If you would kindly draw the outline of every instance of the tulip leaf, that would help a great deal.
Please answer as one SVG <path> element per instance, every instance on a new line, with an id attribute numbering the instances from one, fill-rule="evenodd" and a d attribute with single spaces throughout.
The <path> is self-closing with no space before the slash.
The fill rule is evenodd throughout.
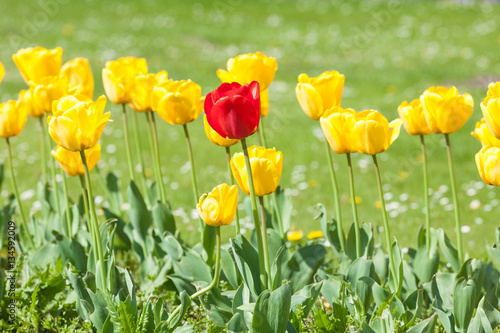
<path id="1" fill-rule="evenodd" d="M 180 261 L 173 261 L 174 270 L 179 274 L 193 279 L 193 281 L 203 281 L 209 283 L 212 281 L 212 278 L 209 266 L 207 265 L 198 253 L 191 249 L 192 250 L 186 250 Z"/>
<path id="2" fill-rule="evenodd" d="M 460 261 L 458 257 L 458 252 L 449 239 L 445 233 L 443 229 L 437 229 L 436 233 L 438 237 L 441 250 L 446 259 L 451 266 L 454 272 L 458 272 L 460 268 L 462 263 Z"/>
<path id="3" fill-rule="evenodd" d="M 359 295 L 366 310 L 369 306 L 371 295 L 371 286 L 361 279 L 363 277 L 370 277 L 377 281 L 378 279 L 375 274 L 373 263 L 371 260 L 368 260 L 363 257 L 360 257 L 353 262 L 350 267 L 347 275 L 347 279 L 351 284 L 353 290 Z"/>
<path id="4" fill-rule="evenodd" d="M 323 285 L 323 281 L 320 282 L 308 285 L 292 295 L 291 306 L 292 310 L 293 309 L 298 306 L 302 306 L 302 318 L 306 318 L 314 305 L 317 299 L 320 294 L 321 289 Z"/>
<path id="5" fill-rule="evenodd" d="M 360 238 L 361 256 L 366 256 L 370 258 L 372 257 L 374 248 L 373 233 L 370 227 L 364 222 L 360 230 Z M 355 230 L 356 226 L 353 222 L 349 231 L 346 242 L 346 253 L 348 257 L 352 260 L 357 259 L 356 250 L 356 241 Z"/>
<path id="6" fill-rule="evenodd" d="M 286 264 L 282 266 L 282 273 L 283 279 L 290 280 L 293 292 L 296 292 L 313 281 L 313 278 L 324 259 L 326 252 L 325 248 L 322 245 L 314 244 L 303 247 L 293 254 L 289 261 Z"/>
<path id="7" fill-rule="evenodd" d="M 152 224 L 151 217 L 143 198 L 135 182 L 131 180 L 129 185 L 127 189 L 127 196 L 130 206 L 128 211 L 128 215 L 131 223 L 134 229 L 139 235 L 144 243 L 147 236 L 148 230 Z"/>
<path id="8" fill-rule="evenodd" d="M 118 215 L 121 215 L 123 200 L 120 189 L 119 180 L 119 179 L 116 175 L 111 172 L 106 175 L 106 186 L 109 192 L 110 196 L 110 201 L 113 212 Z"/>
<path id="9" fill-rule="evenodd" d="M 236 237 L 230 239 L 230 243 L 233 250 L 235 262 L 236 262 L 238 269 L 244 281 L 248 288 L 255 296 L 261 294 L 260 268 L 259 265 L 259 255 L 255 249 L 248 241 L 245 237 L 240 234 Z"/>
<path id="10" fill-rule="evenodd" d="M 252 330 L 256 333 L 267 333 L 271 332 L 280 333 L 284 333 L 287 327 L 291 303 L 291 287 L 287 284 L 284 285 L 277 289 L 271 293 L 269 290 L 265 290 L 259 297 L 255 305 L 252 323 Z"/>
<path id="11" fill-rule="evenodd" d="M 185 291 L 182 291 L 179 296 L 180 298 L 181 303 L 181 307 L 179 312 L 169 324 L 168 327 L 170 331 L 173 331 L 181 322 L 189 307 L 191 303 L 191 299 Z"/>
<path id="12" fill-rule="evenodd" d="M 473 279 L 467 279 L 461 276 L 457 281 L 455 286 L 454 295 L 454 312 L 455 322 L 456 328 L 458 332 L 465 332 L 468 327 L 475 309 L 476 291 L 476 285 Z"/>
<path id="13" fill-rule="evenodd" d="M 431 281 L 433 275 L 437 272 L 439 265 L 439 252 L 437 251 L 431 252 L 430 256 L 429 256 L 425 245 L 419 248 L 416 252 L 415 257 L 413 261 L 413 270 L 415 274 L 421 283 L 423 283 Z"/>
<path id="14" fill-rule="evenodd" d="M 167 231 L 171 233 L 171 234 L 175 234 L 176 230 L 176 226 L 175 219 L 171 211 L 168 206 L 163 203 L 158 201 L 153 207 L 152 211 L 153 215 L 153 219 L 154 223 L 160 234 L 164 234 Z"/>
<path id="15" fill-rule="evenodd" d="M 233 259 L 229 253 L 226 249 L 222 248 L 221 251 L 221 266 L 225 276 L 227 280 L 232 287 L 235 291 L 238 287 L 238 277 L 235 265 Z"/>
<path id="16" fill-rule="evenodd" d="M 270 195 L 276 196 L 276 200 L 278 204 L 278 209 L 281 217 L 282 225 L 279 225 L 278 219 L 276 215 L 277 214 L 275 205 L 273 200 L 272 202 L 273 212 L 273 218 L 272 220 L 273 228 L 280 233 L 282 238 L 290 228 L 291 224 L 291 214 L 293 209 L 293 205 L 290 194 L 288 196 L 281 186 L 278 186 L 275 192 Z"/>
<path id="17" fill-rule="evenodd" d="M 167 235 L 162 243 L 164 245 L 163 248 L 173 260 L 180 261 L 183 255 L 183 250 L 181 244 L 171 235 Z"/>
<path id="18" fill-rule="evenodd" d="M 319 214 L 315 217 L 316 221 L 319 218 L 322 231 L 325 236 L 329 242 L 333 250 L 337 253 L 341 251 L 340 243 L 337 226 L 337 223 L 335 219 L 330 222 L 327 221 L 327 215 L 326 210 L 322 204 L 317 204 L 316 207 L 319 211 Z"/>
<path id="19" fill-rule="evenodd" d="M 239 313 L 243 319 L 240 325 L 243 327 L 243 331 L 248 331 L 248 327 L 251 325 L 252 315 L 245 311 L 239 308 L 244 305 L 252 303 L 256 300 L 251 298 L 251 294 L 246 284 L 242 283 L 239 287 L 234 295 L 232 306 L 232 310 L 233 314 Z M 253 313 L 253 307 L 252 310 Z"/>
<path id="20" fill-rule="evenodd" d="M 408 333 L 433 333 L 438 316 L 435 314 L 411 328 L 406 332 Z"/>

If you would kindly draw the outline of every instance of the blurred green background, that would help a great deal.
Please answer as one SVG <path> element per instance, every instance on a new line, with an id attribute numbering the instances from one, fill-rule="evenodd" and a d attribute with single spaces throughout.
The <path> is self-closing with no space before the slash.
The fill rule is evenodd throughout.
<path id="1" fill-rule="evenodd" d="M 415 99 L 427 88 L 434 85 L 457 86 L 460 92 L 469 92 L 475 99 L 474 114 L 461 130 L 451 136 L 456 172 L 465 248 L 471 254 L 484 255 L 486 245 L 491 244 L 499 219 L 499 189 L 485 186 L 478 174 L 473 158 L 481 146 L 470 134 L 481 115 L 479 106 L 490 82 L 500 80 L 500 52 L 499 5 L 487 2 L 311 1 L 246 1 L 240 0 L 194 1 L 96 1 L 43 0 L 39 1 L 0 1 L 0 12 L 4 13 L 0 22 L 0 61 L 6 66 L 6 75 L 0 87 L 1 100 L 15 99 L 19 90 L 27 88 L 10 56 L 20 48 L 40 45 L 49 48 L 59 46 L 64 49 L 63 62 L 76 57 L 86 57 L 90 60 L 96 83 L 95 98 L 103 93 L 101 70 L 106 61 L 129 55 L 146 58 L 151 73 L 166 69 L 172 79 L 191 79 L 202 86 L 205 95 L 221 83 L 215 73 L 218 68 L 225 68 L 227 59 L 239 54 L 259 51 L 277 58 L 279 67 L 274 81 L 269 90 L 270 111 L 265 120 L 267 142 L 284 153 L 284 167 L 281 183 L 293 197 L 293 229 L 307 232 L 319 228 L 314 205 L 321 201 L 333 215 L 333 200 L 325 154 L 325 146 L 319 123 L 311 120 L 300 109 L 294 92 L 298 74 L 305 72 L 314 77 L 326 70 L 337 70 L 346 76 L 342 105 L 358 110 L 377 109 L 390 120 L 397 118 L 397 107 L 402 101 Z M 386 153 L 380 154 L 379 158 L 392 231 L 403 246 L 415 247 L 417 231 L 423 222 L 422 171 L 420 141 L 403 131 Z M 166 188 L 184 238 L 198 240 L 195 230 L 199 225 L 194 214 L 188 161 L 182 127 L 170 125 L 159 118 L 160 149 Z M 444 140 L 444 136 L 427 136 L 430 176 L 432 226 L 444 228 L 455 242 L 453 209 Z M 19 137 L 13 139 L 16 169 L 24 202 L 36 209 L 36 176 L 41 176 L 38 123 L 30 118 L 27 125 Z M 201 117 L 189 126 L 192 137 L 200 192 L 206 192 L 227 179 L 224 149 L 212 145 L 205 136 Z M 99 166 L 104 173 L 111 170 L 121 176 L 121 184 L 124 190 L 128 181 L 120 107 L 107 103 L 114 122 L 108 125 L 102 138 L 103 154 Z M 360 220 L 380 226 L 382 222 L 380 209 L 376 208 L 378 197 L 371 156 L 353 155 Z M 349 203 L 345 156 L 334 155 L 342 201 L 344 229 L 353 222 Z M 140 130 L 144 156 L 150 172 L 152 168 L 144 117 L 140 115 Z M 70 185 L 73 198 L 79 194 L 78 183 L 72 178 Z M 6 182 L 2 189 L 2 197 L 9 193 L 11 184 Z M 5 143 L 0 143 L 0 157 L 6 159 Z M 104 191 L 96 183 L 94 194 L 103 197 Z M 227 237 L 233 232 L 233 228 L 225 228 Z M 254 134 L 249 143 L 258 143 Z"/>

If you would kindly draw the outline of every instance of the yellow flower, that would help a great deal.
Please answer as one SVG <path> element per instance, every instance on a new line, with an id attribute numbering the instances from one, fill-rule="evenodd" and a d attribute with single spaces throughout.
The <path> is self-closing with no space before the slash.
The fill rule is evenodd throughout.
<path id="1" fill-rule="evenodd" d="M 42 47 L 36 47 L 34 48 L 27 48 L 21 49 L 12 56 L 14 63 L 15 63 L 24 79 L 28 84 L 32 81 L 36 84 L 42 79 L 47 76 L 56 76 L 60 74 L 62 62 L 62 48 L 58 47 L 50 50 Z"/>
<path id="2" fill-rule="evenodd" d="M 338 154 L 351 153 L 356 152 L 356 150 L 352 145 L 351 133 L 354 125 L 354 117 L 356 113 L 353 109 L 343 109 L 340 107 L 334 107 L 325 111 L 320 120 L 320 124 L 326 139 L 333 150 Z"/>
<path id="3" fill-rule="evenodd" d="M 300 74 L 298 78 L 298 82 L 296 89 L 297 98 L 302 109 L 311 119 L 318 120 L 326 110 L 336 106 L 340 106 L 345 76 L 336 71 L 327 72 L 321 74 L 317 77 L 310 78 L 307 74 Z"/>
<path id="4" fill-rule="evenodd" d="M 303 235 L 302 231 L 289 231 L 287 234 L 287 239 L 290 241 L 296 242 L 302 239 Z"/>
<path id="5" fill-rule="evenodd" d="M 234 219 L 238 202 L 238 190 L 235 185 L 231 186 L 224 184 L 216 186 L 210 193 L 201 195 L 197 207 L 199 215 L 207 225 L 218 227 L 224 225 L 229 225 Z"/>
<path id="6" fill-rule="evenodd" d="M 377 111 L 371 110 L 361 111 L 355 115 L 355 124 L 352 130 L 352 143 L 355 149 L 359 152 L 372 155 L 383 152 L 388 149 L 394 140 L 399 136 L 400 128 L 402 123 L 401 119 L 398 118 L 389 123 L 385 117 Z"/>
<path id="7" fill-rule="evenodd" d="M 481 177 L 486 184 L 491 185 L 500 186 L 500 148 L 497 147 L 485 146 L 477 153 L 475 157 L 478 170 Z"/>
<path id="8" fill-rule="evenodd" d="M 190 80 L 185 80 L 177 81 L 169 80 L 154 88 L 151 100 L 152 108 L 166 121 L 171 124 L 178 124 L 183 125 L 196 120 L 199 115 L 203 110 L 203 106 L 200 102 L 201 98 L 201 87 L 197 84 Z"/>
<path id="9" fill-rule="evenodd" d="M 283 156 L 281 152 L 274 149 L 267 149 L 263 147 L 251 146 L 248 149 L 255 191 L 255 195 L 262 196 L 274 192 L 278 185 L 281 177 Z M 236 153 L 231 159 L 231 168 L 235 179 L 241 189 L 248 195 L 250 194 L 248 184 L 248 176 L 243 153 Z"/>
<path id="10" fill-rule="evenodd" d="M 425 91 L 420 97 L 426 119 L 429 126 L 434 133 L 441 134 L 448 134 L 458 131 L 472 115 L 474 102 L 471 95 L 467 94 L 460 95 L 456 87 L 452 86 L 451 88 L 441 87 L 431 87 Z"/>
<path id="11" fill-rule="evenodd" d="M 62 66 L 61 70 L 61 74 L 67 78 L 68 86 L 68 94 L 74 95 L 77 94 L 82 94 L 88 96 L 89 98 L 93 98 L 94 84 L 94 80 L 93 76 L 88 59 L 78 57 L 67 62 Z"/>
<path id="12" fill-rule="evenodd" d="M 427 122 L 420 99 L 416 99 L 411 102 L 404 101 L 399 105 L 398 110 L 399 115 L 403 122 L 404 127 L 410 135 L 426 135 L 432 133 L 432 130 L 427 123 Z"/>
<path id="13" fill-rule="evenodd" d="M 37 84 L 33 82 L 30 83 L 30 92 L 32 103 L 33 111 L 30 115 L 37 117 L 43 116 L 46 113 L 51 113 L 52 109 L 52 103 L 57 100 L 68 94 L 68 82 L 66 77 L 62 76 L 47 76 L 39 80 Z"/>
<path id="14" fill-rule="evenodd" d="M 2 63 L 0 61 L 0 83 L 1 83 L 5 74 L 5 69 Z"/>
<path id="15" fill-rule="evenodd" d="M 168 80 L 168 74 L 166 71 L 162 71 L 156 74 L 141 74 L 135 77 L 130 91 L 131 102 L 130 105 L 135 111 L 140 112 L 152 111 L 152 107 L 151 102 L 152 96 L 155 86 L 156 86 L 165 82 Z"/>
<path id="16" fill-rule="evenodd" d="M 257 52 L 255 53 L 245 54 L 239 55 L 234 58 L 230 58 L 227 63 L 227 71 L 220 68 L 217 72 L 217 76 L 221 79 L 222 82 L 229 82 L 227 83 L 237 82 L 242 85 L 245 84 L 249 84 L 253 81 L 259 82 L 260 90 L 263 91 L 267 89 L 273 80 L 278 66 L 277 63 L 276 58 L 264 56 L 261 52 Z"/>
<path id="17" fill-rule="evenodd" d="M 23 102 L 20 106 L 24 108 L 26 113 L 32 117 L 40 117 L 44 115 L 44 113 L 38 114 L 37 115 L 36 111 L 33 106 L 33 101 L 32 99 L 30 90 L 21 90 L 18 96 L 18 100 Z"/>
<path id="18" fill-rule="evenodd" d="M 314 231 L 310 231 L 312 232 L 308 233 L 307 238 L 311 240 L 313 239 L 317 239 L 323 237 L 324 235 L 322 231 L 316 230 Z"/>
<path id="19" fill-rule="evenodd" d="M 487 96 L 480 105 L 485 121 L 492 134 L 498 139 L 500 139 L 500 82 L 496 82 L 494 83 L 490 83 L 488 91 Z"/>
<path id="20" fill-rule="evenodd" d="M 474 131 L 470 133 L 473 136 L 478 140 L 480 141 L 483 147 L 487 145 L 488 145 L 500 148 L 500 140 L 498 139 L 493 135 L 488 127 L 484 118 L 482 118 L 478 123 L 477 121 Z"/>
<path id="21" fill-rule="evenodd" d="M 105 91 L 109 99 L 116 104 L 126 104 L 131 103 L 130 93 L 136 77 L 141 74 L 148 74 L 147 62 L 144 58 L 124 57 L 113 61 L 108 61 L 102 71 L 102 77 Z"/>
<path id="22" fill-rule="evenodd" d="M 67 150 L 60 146 L 57 146 L 57 149 L 51 151 L 52 156 L 55 158 L 63 170 L 71 177 L 85 174 L 84 171 L 82 160 L 79 152 L 75 152 Z M 90 171 L 96 165 L 100 158 L 101 152 L 101 147 L 99 143 L 98 143 L 93 147 L 84 151 L 85 153 L 88 169 Z"/>
<path id="23" fill-rule="evenodd" d="M 0 137 L 7 138 L 19 135 L 26 123 L 27 119 L 27 111 L 22 100 L 12 100 L 0 104 Z"/>
<path id="24" fill-rule="evenodd" d="M 72 151 L 80 151 L 92 148 L 96 145 L 110 117 L 110 112 L 104 113 L 104 109 L 106 104 L 106 96 L 100 96 L 95 102 L 83 95 L 75 95 L 62 98 L 53 104 L 53 115 L 48 117 L 49 129 L 49 134 L 56 143 L 66 149 Z"/>
<path id="25" fill-rule="evenodd" d="M 269 103 L 268 90 L 264 90 L 260 92 L 260 104 L 261 108 L 260 113 L 261 111 L 261 117 L 266 117 L 269 111 Z"/>
<path id="26" fill-rule="evenodd" d="M 210 141 L 214 144 L 219 146 L 228 147 L 238 143 L 241 140 L 235 139 L 228 139 L 224 138 L 220 135 L 214 130 L 211 127 L 208 123 L 206 114 L 205 116 L 204 114 L 204 124 L 205 132 Z"/>

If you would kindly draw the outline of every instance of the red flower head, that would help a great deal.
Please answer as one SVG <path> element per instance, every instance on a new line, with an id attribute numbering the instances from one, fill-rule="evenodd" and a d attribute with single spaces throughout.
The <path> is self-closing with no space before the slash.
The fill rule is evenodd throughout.
<path id="1" fill-rule="evenodd" d="M 256 80 L 249 84 L 241 85 L 235 82 L 231 83 L 223 83 L 218 88 L 207 95 L 204 104 L 204 108 L 208 122 L 213 129 L 220 135 L 225 138 L 234 139 L 242 139 L 247 137 L 256 132 L 259 124 L 260 116 L 260 95 L 259 84 Z"/>

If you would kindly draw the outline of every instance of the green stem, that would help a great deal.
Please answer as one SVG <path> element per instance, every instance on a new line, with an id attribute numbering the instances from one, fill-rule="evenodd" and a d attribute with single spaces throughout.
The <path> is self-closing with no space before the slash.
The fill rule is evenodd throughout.
<path id="1" fill-rule="evenodd" d="M 231 187 L 232 186 L 234 185 L 234 179 L 231 168 L 231 156 L 230 147 L 225 147 L 226 153 L 227 162 L 228 172 L 228 176 Z M 239 218 L 238 207 L 236 210 L 235 220 L 236 224 L 236 234 L 240 234 L 240 225 Z"/>
<path id="2" fill-rule="evenodd" d="M 263 196 L 259 196 L 259 200 L 261 212 L 262 224 L 262 236 L 263 240 L 264 258 L 264 262 L 266 270 L 267 280 L 267 287 L 272 287 L 271 272 L 269 254 L 268 242 L 267 237 L 267 230 L 265 212 L 265 208 L 264 203 Z"/>
<path id="3" fill-rule="evenodd" d="M 267 148 L 267 144 L 265 134 L 264 119 L 265 118 L 261 116 L 260 119 L 260 123 L 258 129 L 259 134 L 261 142 L 261 145 L 265 148 Z"/>
<path id="4" fill-rule="evenodd" d="M 448 161 L 450 177 L 454 206 L 457 239 L 458 255 L 460 262 L 463 262 L 463 252 L 461 230 L 461 224 L 459 214 L 458 198 L 457 196 L 456 185 L 453 162 L 451 147 L 449 138 L 449 134 L 445 134 L 446 141 L 447 147 Z"/>
<path id="5" fill-rule="evenodd" d="M 387 215 L 383 193 L 382 185 L 379 168 L 377 159 L 376 155 L 372 155 L 376 173 L 378 188 L 381 205 L 383 219 L 385 235 L 387 246 L 387 250 L 389 257 L 390 267 L 391 273 L 393 277 L 393 281 L 397 282 L 397 278 L 392 249 L 391 236 L 389 228 L 388 220 Z"/>
<path id="6" fill-rule="evenodd" d="M 146 178 L 143 158 L 142 155 L 142 149 L 139 137 L 138 129 L 139 125 L 138 121 L 137 112 L 133 112 L 134 121 L 132 123 L 133 128 L 132 130 L 134 135 L 133 135 L 135 143 L 136 153 L 139 163 L 141 171 L 140 174 L 141 182 L 143 189 L 145 199 L 148 204 L 152 205 L 149 195 L 149 193 L 146 182 Z"/>
<path id="7" fill-rule="evenodd" d="M 47 150 L 45 136 L 44 132 L 45 130 L 44 121 L 44 117 L 39 117 L 40 125 L 40 135 L 41 133 L 40 142 L 40 152 L 41 156 L 42 172 L 44 185 L 44 187 L 47 182 L 48 177 L 47 174 Z"/>
<path id="8" fill-rule="evenodd" d="M 62 213 L 60 205 L 58 187 L 56 179 L 55 162 L 53 158 L 51 158 L 50 161 L 51 174 L 52 178 L 54 194 L 56 203 L 56 207 L 58 214 L 59 217 L 62 218 Z M 47 142 L 47 146 L 50 150 L 50 146 L 51 138 L 49 134 L 48 125 L 47 121 L 44 121 L 45 127 L 45 132 L 47 133 L 46 138 Z"/>
<path id="9" fill-rule="evenodd" d="M 94 205 L 89 171 L 84 151 L 80 151 L 80 155 L 82 160 L 85 176 L 86 188 L 88 192 L 88 198 L 89 210 L 93 226 L 94 236 L 94 250 L 97 250 L 99 261 L 101 267 L 101 271 L 102 287 L 107 289 L 106 277 L 107 273 L 105 266 L 104 258 L 101 239 L 99 226 Z"/>
<path id="10" fill-rule="evenodd" d="M 273 192 L 271 195 L 273 201 L 274 207 L 274 212 L 275 212 L 279 227 L 281 236 L 283 237 L 285 233 L 283 222 L 280 209 L 279 208 L 276 192 Z"/>
<path id="11" fill-rule="evenodd" d="M 346 153 L 349 174 L 350 192 L 352 211 L 355 226 L 356 256 L 359 258 L 361 255 L 360 233 L 360 229 L 357 211 L 357 206 L 356 201 L 354 181 L 354 177 L 351 158 L 350 153 Z"/>
<path id="12" fill-rule="evenodd" d="M 190 139 L 188 129 L 186 124 L 184 124 L 183 127 L 187 145 L 187 149 L 191 168 L 190 169 L 194 201 L 195 206 L 198 202 L 198 192 L 196 176 L 195 171 L 194 158 Z"/>
<path id="13" fill-rule="evenodd" d="M 430 229 L 430 210 L 428 184 L 428 172 L 427 165 L 426 148 L 424 139 L 424 135 L 420 135 L 421 141 L 422 150 L 423 164 L 424 189 L 425 212 L 426 222 L 426 246 L 428 257 L 431 257 L 430 250 L 430 240 L 431 236 Z"/>
<path id="14" fill-rule="evenodd" d="M 241 141 L 242 146 L 245 159 L 246 168 L 247 170 L 248 184 L 251 200 L 251 204 L 252 208 L 253 216 L 257 238 L 259 255 L 259 259 L 260 275 L 261 283 L 266 284 L 266 278 L 265 265 L 263 255 L 264 254 L 263 245 L 262 235 L 259 217 L 257 206 L 256 197 L 254 187 L 253 176 L 245 137 Z"/>
<path id="15" fill-rule="evenodd" d="M 95 234 L 89 211 L 88 202 L 88 195 L 85 184 L 85 179 L 83 175 L 80 175 L 79 177 L 82 189 L 83 196 L 83 200 L 86 217 L 87 222 L 87 226 L 91 239 L 93 246 L 93 248 L 96 242 L 95 238 Z M 97 263 L 99 259 L 98 254 L 95 248 L 94 247 L 93 251 L 95 263 Z"/>
<path id="16" fill-rule="evenodd" d="M 326 139 L 325 141 L 327 154 L 328 162 L 330 173 L 332 186 L 333 188 L 335 205 L 337 224 L 338 235 L 340 243 L 341 249 L 345 253 L 345 238 L 342 221 L 340 205 L 340 200 L 336 178 L 334 169 L 332 156 L 330 147 Z"/>
<path id="17" fill-rule="evenodd" d="M 69 199 L 68 190 L 65 172 L 61 170 L 61 174 L 63 181 L 63 188 L 65 196 L 66 210 L 65 209 L 67 224 L 68 232 L 68 236 L 71 240 L 72 236 L 72 224 L 70 212 L 70 203 Z"/>
<path id="18" fill-rule="evenodd" d="M 129 174 L 131 180 L 135 180 L 134 170 L 133 165 L 130 146 L 128 129 L 128 125 L 126 111 L 126 105 L 122 103 L 123 111 L 123 125 L 124 129 L 125 145 L 127 158 L 128 162 Z"/>
<path id="19" fill-rule="evenodd" d="M 157 141 L 154 140 L 153 133 L 153 127 L 152 120 L 153 112 L 145 112 L 148 124 L 148 136 L 150 144 L 151 153 L 153 158 L 154 164 L 155 175 L 157 184 L 158 198 L 161 202 L 165 203 L 163 196 L 163 184 L 161 172 L 161 168 L 159 164 L 159 157 L 156 153 L 157 149 Z"/>
<path id="20" fill-rule="evenodd" d="M 151 112 L 151 119 L 154 138 L 154 145 L 156 157 L 160 183 L 159 185 L 162 193 L 162 200 L 165 204 L 167 203 L 166 194 L 163 183 L 163 178 L 161 168 L 161 166 L 159 148 L 159 144 L 157 130 L 154 114 L 154 112 Z"/>

